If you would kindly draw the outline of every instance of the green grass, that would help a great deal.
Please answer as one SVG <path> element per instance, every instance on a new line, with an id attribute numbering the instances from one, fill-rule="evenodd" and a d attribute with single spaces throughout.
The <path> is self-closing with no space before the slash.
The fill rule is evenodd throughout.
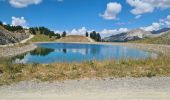
<path id="1" fill-rule="evenodd" d="M 97 61 L 91 61 L 79 63 L 65 63 L 45 64 L 14 64 L 10 63 L 5 59 L 1 59 L 1 62 L 4 62 L 0 64 L 0 83 L 1 85 L 6 84 L 10 84 L 16 82 L 27 80 L 32 80 L 34 79 L 44 81 L 61 81 L 69 79 L 73 79 L 92 78 L 107 78 L 130 77 L 143 77 L 164 76 L 170 76 L 170 58 L 165 56 L 160 56 L 156 59 L 150 59 L 152 58 L 136 60 L 135 59 L 123 60 L 116 60 L 118 61 L 112 60 L 99 62 Z"/>
<path id="2" fill-rule="evenodd" d="M 157 38 L 148 38 L 143 40 L 131 41 L 133 43 L 141 43 L 154 44 L 166 44 L 170 45 L 170 40 L 166 40 L 160 37 L 155 37 Z"/>
<path id="3" fill-rule="evenodd" d="M 31 39 L 31 42 L 44 42 L 55 41 L 57 39 L 53 38 L 55 37 L 49 38 L 50 37 L 42 34 L 38 34 L 34 36 L 35 37 Z"/>

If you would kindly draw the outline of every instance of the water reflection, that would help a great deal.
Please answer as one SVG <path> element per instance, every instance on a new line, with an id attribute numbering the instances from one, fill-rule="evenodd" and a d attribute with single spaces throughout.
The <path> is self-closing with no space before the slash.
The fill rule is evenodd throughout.
<path id="1" fill-rule="evenodd" d="M 147 52 L 139 50 L 126 47 L 122 46 L 101 45 L 83 44 L 75 44 L 57 43 L 40 43 L 42 44 L 37 44 L 38 48 L 32 51 L 22 55 L 15 57 L 15 59 L 13 61 L 17 63 L 45 63 L 64 62 L 77 62 L 93 60 L 99 60 L 112 59 L 137 58 L 145 58 L 149 57 L 152 53 Z"/>
<path id="2" fill-rule="evenodd" d="M 64 48 L 62 49 L 63 53 L 67 54 L 65 53 L 67 53 L 67 49 Z"/>
<path id="3" fill-rule="evenodd" d="M 46 56 L 52 52 L 54 52 L 54 49 L 49 48 L 45 48 L 39 47 L 38 48 L 30 52 L 31 55 L 42 56 Z"/>

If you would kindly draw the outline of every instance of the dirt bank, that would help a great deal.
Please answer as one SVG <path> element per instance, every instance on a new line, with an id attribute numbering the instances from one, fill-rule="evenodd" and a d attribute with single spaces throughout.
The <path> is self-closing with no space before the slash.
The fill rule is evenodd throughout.
<path id="1" fill-rule="evenodd" d="M 36 45 L 32 44 L 27 44 L 29 45 L 18 46 L 14 46 L 4 47 L 0 47 L 0 57 L 10 57 L 25 53 L 26 52 L 33 50 L 37 47 Z"/>

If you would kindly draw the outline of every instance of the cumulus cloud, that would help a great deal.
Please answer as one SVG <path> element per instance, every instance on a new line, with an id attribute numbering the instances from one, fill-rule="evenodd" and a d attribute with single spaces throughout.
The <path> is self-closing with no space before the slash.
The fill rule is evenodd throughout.
<path id="1" fill-rule="evenodd" d="M 9 0 L 9 3 L 14 7 L 18 8 L 22 8 L 26 7 L 30 5 L 36 5 L 42 2 L 42 0 Z"/>
<path id="2" fill-rule="evenodd" d="M 136 15 L 140 15 L 146 13 L 150 13 L 154 11 L 156 9 L 165 9 L 170 8 L 170 0 L 126 0 L 129 5 L 133 7 L 134 7 L 131 11 L 132 14 Z"/>
<path id="3" fill-rule="evenodd" d="M 161 19 L 157 22 L 152 23 L 150 26 L 142 27 L 140 28 L 145 30 L 148 31 L 159 30 L 160 28 L 165 27 L 169 27 L 170 29 L 170 15 L 168 15 L 165 19 Z"/>
<path id="4" fill-rule="evenodd" d="M 160 23 L 152 23 L 152 25 L 145 27 L 141 27 L 141 29 L 143 29 L 147 31 L 150 31 L 159 30 L 161 26 Z"/>
<path id="5" fill-rule="evenodd" d="M 84 36 L 86 32 L 90 32 L 92 31 L 88 31 L 85 27 L 83 27 L 79 29 L 73 29 L 70 31 L 66 30 L 66 33 L 69 35 L 83 35 Z M 57 33 L 62 34 L 63 32 L 64 31 L 56 30 L 53 32 Z"/>
<path id="6" fill-rule="evenodd" d="M 102 38 L 107 37 L 113 35 L 115 35 L 121 33 L 126 32 L 129 30 L 126 28 L 121 28 L 119 29 L 115 29 L 111 30 L 105 29 L 100 32 L 100 33 L 102 37 Z"/>
<path id="7" fill-rule="evenodd" d="M 168 19 L 170 22 L 170 15 L 168 15 L 167 17 L 167 21 Z"/>
<path id="8" fill-rule="evenodd" d="M 85 35 L 85 34 L 87 31 L 88 30 L 84 27 L 83 27 L 79 29 L 74 29 L 70 32 L 68 33 L 71 35 Z"/>
<path id="9" fill-rule="evenodd" d="M 165 22 L 166 26 L 170 28 L 170 21 L 167 21 Z"/>
<path id="10" fill-rule="evenodd" d="M 115 2 L 111 2 L 107 4 L 107 7 L 104 13 L 105 14 L 100 14 L 100 16 L 101 16 L 105 19 L 109 20 L 113 20 L 117 19 L 117 14 L 119 14 L 121 12 L 122 8 L 121 4 Z"/>
<path id="11" fill-rule="evenodd" d="M 21 26 L 26 28 L 27 26 L 27 22 L 24 17 L 18 18 L 20 17 L 14 17 L 13 15 L 12 20 L 12 25 L 15 26 Z"/>
<path id="12" fill-rule="evenodd" d="M 114 30 L 105 29 L 101 31 L 97 31 L 98 34 L 99 32 L 102 38 L 117 34 L 129 31 L 127 28 L 120 28 L 118 29 L 112 29 Z M 87 32 L 89 33 L 95 30 L 88 30 L 84 27 L 83 27 L 79 29 L 73 29 L 70 31 L 66 30 L 68 31 L 66 31 L 68 35 L 80 35 L 85 36 L 86 31 Z M 63 32 L 64 31 L 62 31 L 57 30 L 53 32 L 57 33 L 62 34 Z"/>

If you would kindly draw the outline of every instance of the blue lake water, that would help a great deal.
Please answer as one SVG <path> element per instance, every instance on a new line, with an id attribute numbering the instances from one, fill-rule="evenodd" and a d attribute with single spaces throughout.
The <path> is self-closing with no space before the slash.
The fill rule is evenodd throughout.
<path id="1" fill-rule="evenodd" d="M 100 61 L 110 59 L 127 59 L 129 58 L 134 59 L 138 59 L 150 57 L 154 54 L 153 53 L 144 51 L 137 49 L 131 48 L 124 46 L 103 45 L 97 44 L 84 44 L 58 43 L 41 43 L 39 44 L 35 44 L 39 47 L 38 48 L 32 51 L 19 56 L 15 57 L 14 62 L 17 63 L 25 63 L 23 64 L 30 63 L 41 63 L 46 64 L 60 62 L 78 62 L 94 60 L 98 60 Z"/>

